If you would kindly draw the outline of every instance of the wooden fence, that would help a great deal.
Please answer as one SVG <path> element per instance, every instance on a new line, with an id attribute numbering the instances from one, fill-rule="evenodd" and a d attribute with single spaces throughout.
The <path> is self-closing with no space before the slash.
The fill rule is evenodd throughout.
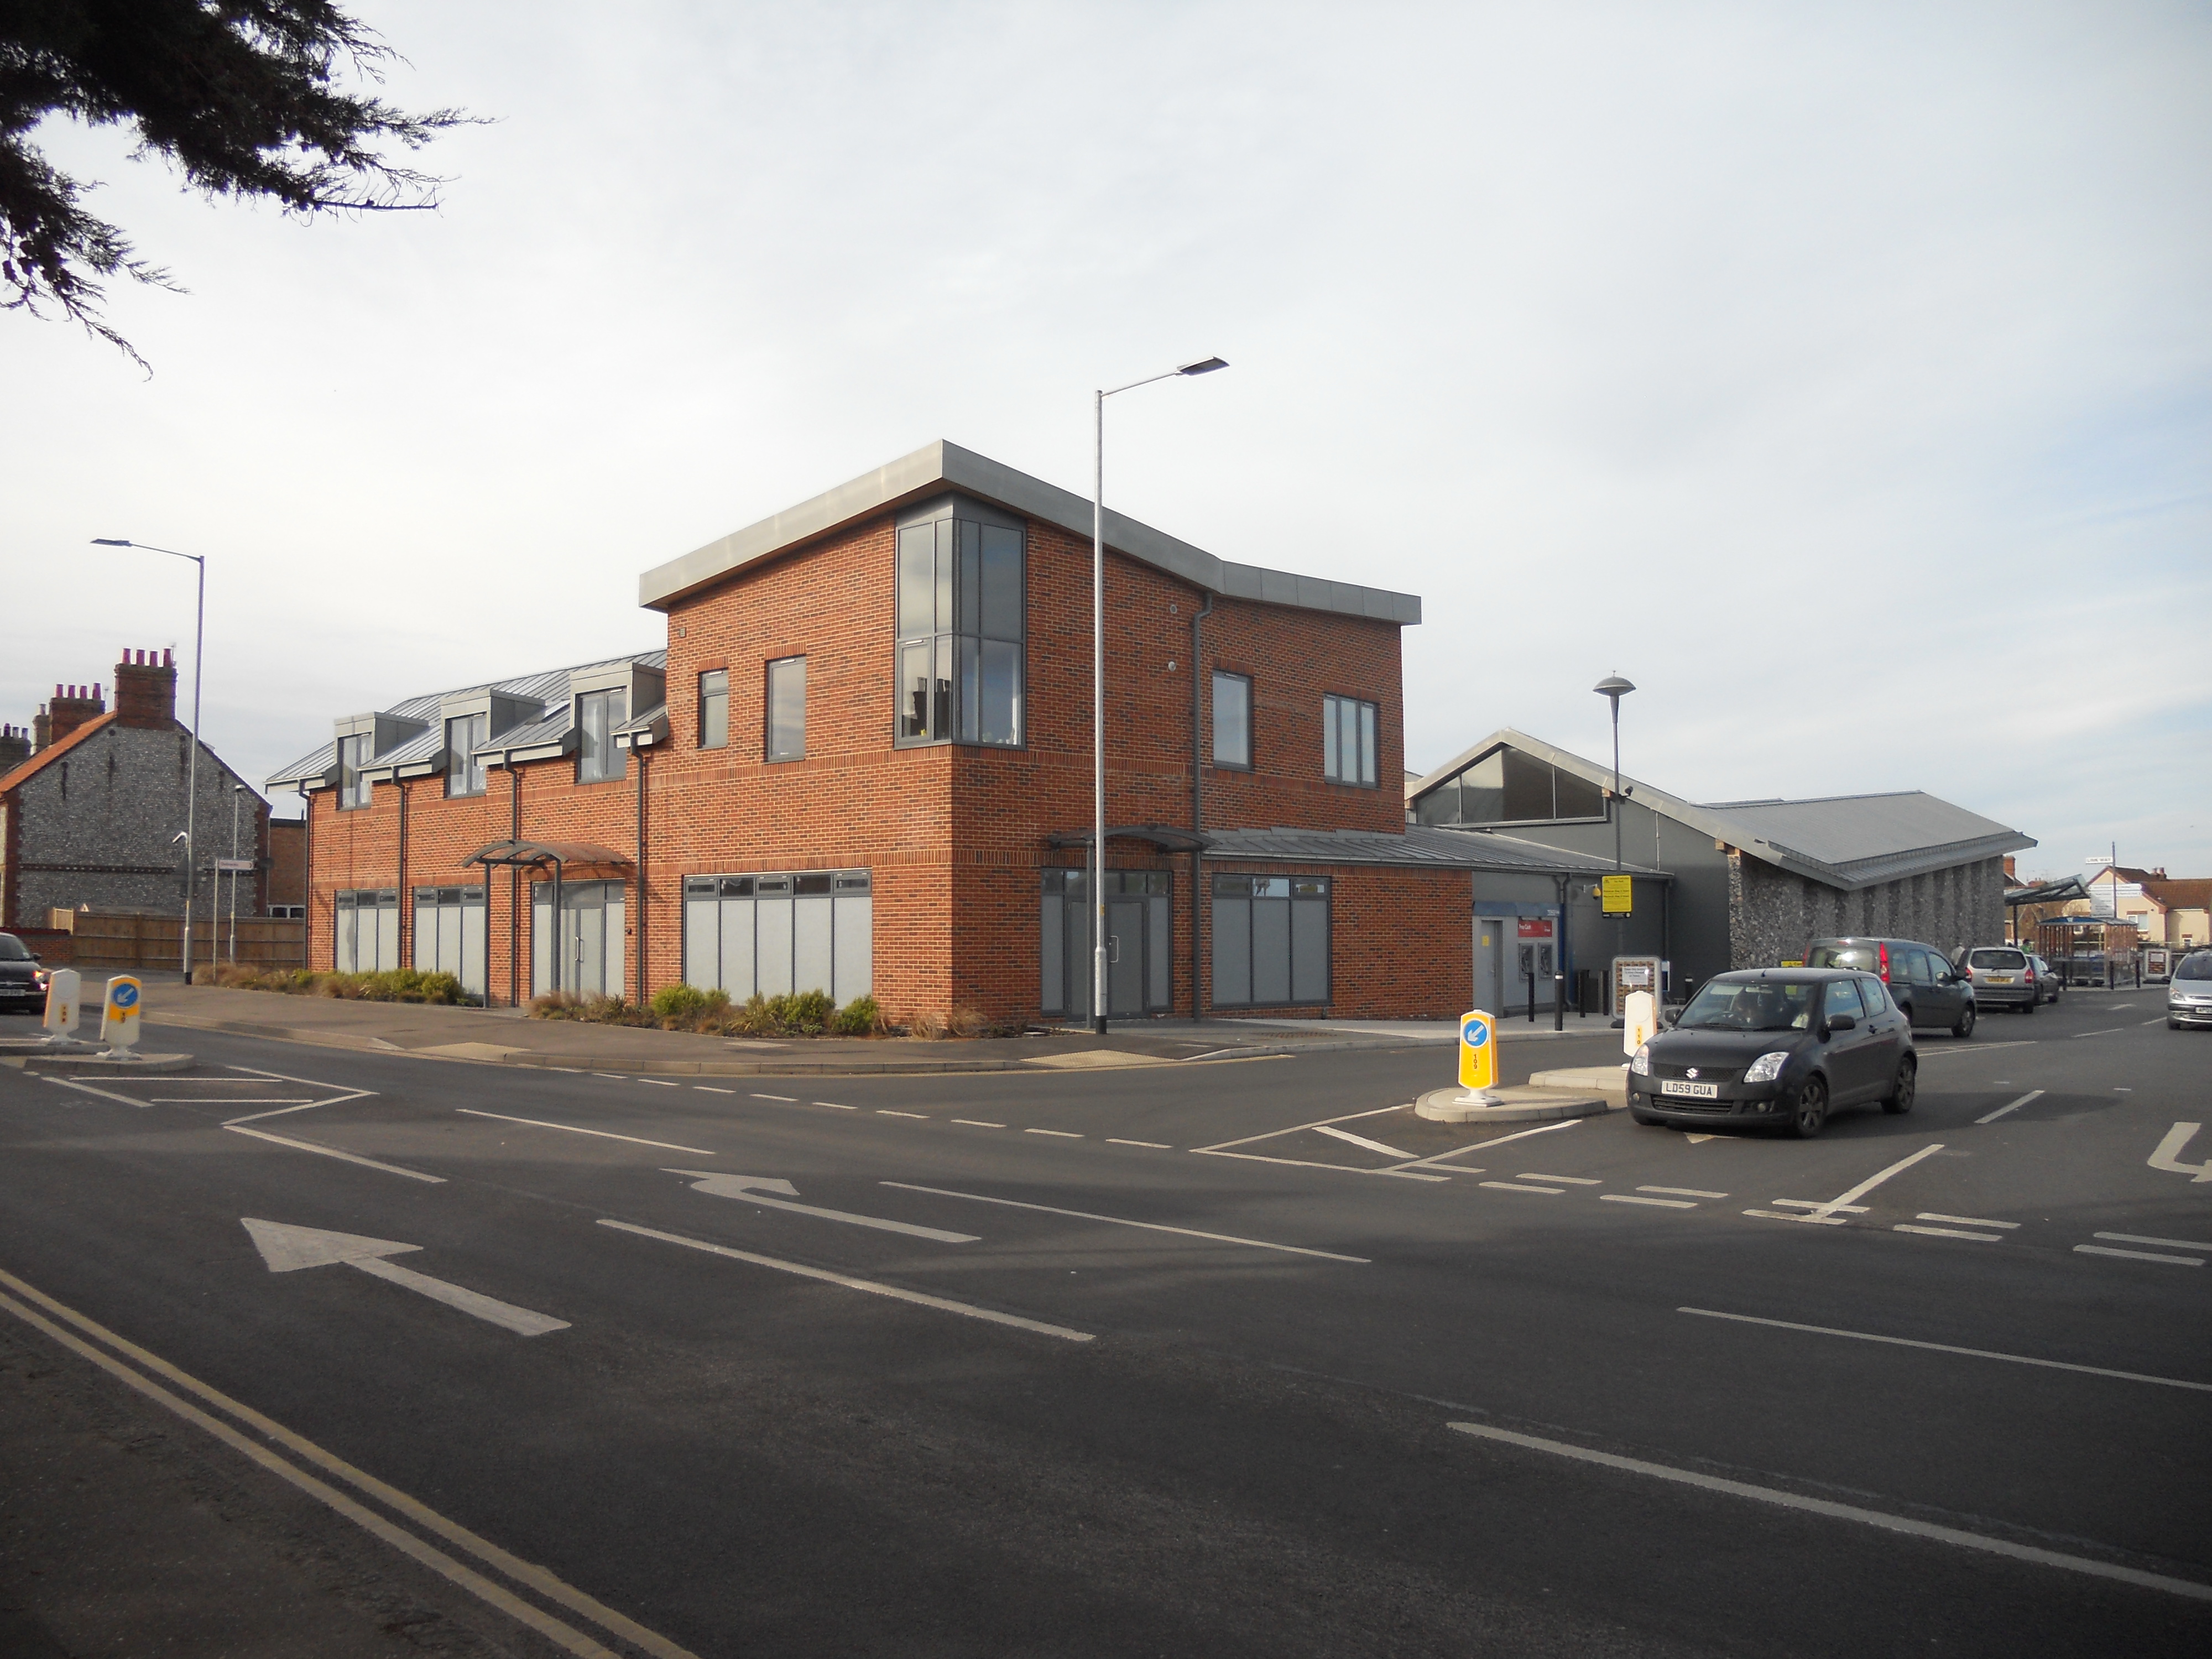
<path id="1" fill-rule="evenodd" d="M 51 927 L 15 930 L 47 966 L 73 966 L 82 972 L 179 969 L 184 926 L 179 916 L 56 911 L 48 915 Z M 307 924 L 304 921 L 240 916 L 235 922 L 235 959 L 241 966 L 289 969 L 304 965 Z M 192 927 L 194 964 L 233 961 L 232 924 L 228 918 L 194 917 Z"/>

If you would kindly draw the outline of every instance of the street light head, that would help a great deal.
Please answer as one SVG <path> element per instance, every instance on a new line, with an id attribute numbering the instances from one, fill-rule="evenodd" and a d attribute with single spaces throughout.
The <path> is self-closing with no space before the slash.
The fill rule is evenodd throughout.
<path id="1" fill-rule="evenodd" d="M 1606 696 L 1616 702 L 1622 696 L 1637 690 L 1637 686 L 1615 672 L 1592 688 L 1595 693 Z"/>
<path id="2" fill-rule="evenodd" d="M 1206 359 L 1181 366 L 1176 371 L 1179 375 L 1194 376 L 1210 373 L 1230 367 L 1226 361 L 1217 356 L 1212 356 Z"/>
<path id="3" fill-rule="evenodd" d="M 130 547 L 135 544 L 127 538 L 96 538 L 91 539 L 91 544 L 122 547 Z"/>

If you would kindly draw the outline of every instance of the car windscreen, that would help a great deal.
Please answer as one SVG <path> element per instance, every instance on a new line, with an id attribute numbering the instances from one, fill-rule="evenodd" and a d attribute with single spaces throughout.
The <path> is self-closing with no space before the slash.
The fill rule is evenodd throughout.
<path id="1" fill-rule="evenodd" d="M 18 938 L 9 934 L 0 934 L 0 961 L 20 962 L 32 960 L 32 954 Z"/>
<path id="2" fill-rule="evenodd" d="M 1753 981 L 1711 981 L 1695 995 L 1677 1023 L 1677 1029 L 1757 1031 L 1774 1031 L 1807 1029 L 1816 987 L 1809 981 L 1764 980 Z"/>
<path id="3" fill-rule="evenodd" d="M 2212 954 L 2197 954 L 2185 958 L 2172 972 L 2175 979 L 2212 980 Z"/>
<path id="4" fill-rule="evenodd" d="M 1813 967 L 1857 969 L 1863 971 L 1877 971 L 1879 965 L 1876 947 L 1871 945 L 1820 945 L 1814 950 L 1807 964 Z"/>
<path id="5" fill-rule="evenodd" d="M 1971 955 L 1971 965 L 1977 969 L 2003 970 L 2021 970 L 2027 965 L 2024 954 L 2015 950 L 1985 948 L 1973 951 Z"/>

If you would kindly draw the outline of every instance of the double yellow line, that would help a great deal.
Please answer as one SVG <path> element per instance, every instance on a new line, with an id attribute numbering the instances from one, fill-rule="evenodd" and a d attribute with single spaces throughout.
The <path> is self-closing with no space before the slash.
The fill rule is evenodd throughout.
<path id="1" fill-rule="evenodd" d="M 533 1630 L 577 1659 L 624 1659 L 623 1656 L 301 1466 L 325 1473 L 514 1583 L 656 1659 L 696 1659 L 686 1650 L 599 1602 L 543 1567 L 525 1561 L 256 1411 L 208 1385 L 1 1269 L 0 1308 L 62 1346 L 99 1366 L 140 1395 L 204 1431 L 482 1601 Z M 184 1396 L 189 1395 L 233 1421 L 227 1423 Z"/>

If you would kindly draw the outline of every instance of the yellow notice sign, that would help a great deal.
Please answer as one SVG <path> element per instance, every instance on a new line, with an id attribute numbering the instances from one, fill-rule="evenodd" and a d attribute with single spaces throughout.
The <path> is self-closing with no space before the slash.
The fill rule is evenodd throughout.
<path id="1" fill-rule="evenodd" d="M 1472 1091 L 1486 1091 L 1497 1085 L 1497 1042 L 1494 1017 L 1486 1012 L 1475 1011 L 1464 1014 L 1460 1023 L 1459 1077 L 1462 1086 Z"/>
<path id="2" fill-rule="evenodd" d="M 1600 888 L 1601 914 L 1608 915 L 1627 915 L 1632 914 L 1632 877 L 1626 873 L 1606 875 L 1601 878 Z"/>

